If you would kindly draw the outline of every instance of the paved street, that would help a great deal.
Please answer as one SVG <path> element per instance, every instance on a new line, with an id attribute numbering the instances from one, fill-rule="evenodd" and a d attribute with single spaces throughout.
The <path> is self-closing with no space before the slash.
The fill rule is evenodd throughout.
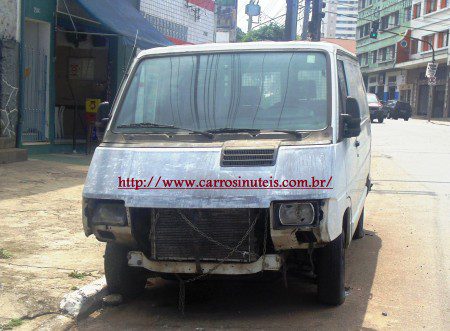
<path id="1" fill-rule="evenodd" d="M 403 121 L 387 120 L 384 124 L 373 123 L 373 149 L 372 172 L 374 187 L 366 206 L 366 238 L 353 242 L 347 254 L 347 278 L 348 296 L 345 304 L 337 308 L 324 307 L 316 303 L 315 287 L 289 278 L 287 290 L 282 282 L 208 282 L 190 285 L 186 289 L 186 313 L 183 317 L 177 309 L 178 299 L 178 283 L 156 280 L 143 297 L 116 307 L 97 311 L 72 328 L 79 330 L 161 328 L 229 328 L 290 329 L 294 328 L 339 329 L 421 329 L 448 330 L 450 325 L 450 255 L 450 216 L 450 123 L 443 125 L 417 120 Z M 47 324 L 47 317 L 58 309 L 59 301 L 64 294 L 97 278 L 103 273 L 102 266 L 103 245 L 91 237 L 87 240 L 82 233 L 80 208 L 81 192 L 89 160 L 79 156 L 50 155 L 25 162 L 0 166 L 0 172 L 4 179 L 0 196 L 0 222 L 2 229 L 0 247 L 11 253 L 11 258 L 0 260 L 0 324 L 24 315 L 33 321 L 24 321 L 23 330 Z M 74 277 L 73 270 L 85 277 Z M 51 314 L 36 318 L 32 317 L 41 314 Z"/>
<path id="2" fill-rule="evenodd" d="M 177 311 L 178 293 L 178 283 L 157 280 L 142 298 L 115 308 L 108 308 L 93 314 L 87 319 L 78 324 L 79 330 L 159 328 L 227 328 L 290 329 L 294 328 L 341 329 L 384 329 L 389 328 L 406 330 L 419 329 L 448 330 L 450 325 L 449 314 L 450 290 L 450 226 L 450 125 L 433 124 L 418 120 L 402 121 L 389 120 L 382 124 L 373 123 L 373 152 L 372 173 L 374 187 L 366 206 L 366 237 L 352 244 L 347 254 L 347 276 L 348 296 L 345 304 L 337 308 L 324 307 L 316 303 L 314 287 L 290 279 L 286 289 L 282 283 L 212 282 L 190 285 L 186 294 L 186 313 L 184 317 Z"/>

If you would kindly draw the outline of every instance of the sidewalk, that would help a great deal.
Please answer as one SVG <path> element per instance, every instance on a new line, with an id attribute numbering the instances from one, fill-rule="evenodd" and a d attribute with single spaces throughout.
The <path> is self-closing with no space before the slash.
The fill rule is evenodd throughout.
<path id="1" fill-rule="evenodd" d="M 440 118 L 436 119 L 432 118 L 430 122 L 434 124 L 441 125 L 445 125 L 450 126 L 450 118 Z M 428 121 L 428 119 L 423 117 L 421 117 L 413 116 L 412 119 L 427 121 Z"/>
<path id="2" fill-rule="evenodd" d="M 41 155 L 27 161 L 4 165 L 0 165 L 0 225 L 2 232 L 0 239 L 0 325 L 8 323 L 13 318 L 23 322 L 23 327 L 26 328 L 36 321 L 31 321 L 37 316 L 42 316 L 37 319 L 50 318 L 59 308 L 59 303 L 63 295 L 100 277 L 103 272 L 103 254 L 104 246 L 93 238 L 86 238 L 83 232 L 81 217 L 81 194 L 90 158 L 83 155 Z"/>

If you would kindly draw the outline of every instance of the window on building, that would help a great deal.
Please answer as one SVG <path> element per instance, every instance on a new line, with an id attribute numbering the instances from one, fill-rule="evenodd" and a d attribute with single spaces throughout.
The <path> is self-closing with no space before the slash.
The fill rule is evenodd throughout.
<path id="1" fill-rule="evenodd" d="M 411 7 L 407 7 L 406 9 L 405 7 L 404 16 L 404 22 L 407 22 L 411 20 Z"/>
<path id="2" fill-rule="evenodd" d="M 359 0 L 359 9 L 364 9 L 366 6 L 366 0 Z"/>
<path id="3" fill-rule="evenodd" d="M 410 50 L 410 54 L 413 55 L 418 53 L 418 40 L 416 40 L 412 39 L 411 42 Z"/>
<path id="4" fill-rule="evenodd" d="M 434 35 L 426 35 L 428 36 L 424 36 L 423 39 L 424 42 L 422 42 L 422 52 L 426 52 L 430 50 L 431 48 L 429 44 L 430 43 L 432 43 L 434 47 Z"/>
<path id="5" fill-rule="evenodd" d="M 382 48 L 380 49 L 381 61 L 386 61 L 387 59 L 387 48 L 385 47 L 386 48 Z"/>
<path id="6" fill-rule="evenodd" d="M 381 22 L 380 27 L 382 30 L 387 29 L 388 29 L 389 25 L 389 15 L 388 15 L 381 17 Z"/>
<path id="7" fill-rule="evenodd" d="M 427 14 L 433 12 L 437 10 L 437 0 L 425 0 L 426 15 Z"/>
<path id="8" fill-rule="evenodd" d="M 390 16 L 390 20 L 389 27 L 391 28 L 399 25 L 399 11 L 397 11 L 393 13 Z"/>
<path id="9" fill-rule="evenodd" d="M 447 6 L 447 0 L 441 0 L 440 3 L 440 8 L 446 8 Z"/>
<path id="10" fill-rule="evenodd" d="M 373 64 L 377 63 L 377 57 L 378 53 L 377 55 L 377 50 L 374 51 L 373 50 L 371 54 L 372 58 L 372 62 Z"/>
<path id="11" fill-rule="evenodd" d="M 448 31 L 443 31 L 438 33 L 438 35 L 437 48 L 441 48 L 449 46 L 448 45 L 448 32 L 450 31 L 446 30 Z"/>
<path id="12" fill-rule="evenodd" d="M 389 60 L 393 60 L 395 56 L 395 45 L 393 45 L 386 47 L 387 49 L 386 59 Z"/>
<path id="13" fill-rule="evenodd" d="M 421 16 L 421 2 L 414 4 L 413 9 L 413 19 L 415 19 Z"/>
<path id="14" fill-rule="evenodd" d="M 394 76 L 388 76 L 388 85 L 395 85 L 396 83 L 396 78 L 398 77 Z"/>
<path id="15" fill-rule="evenodd" d="M 370 24 L 368 23 L 364 25 L 364 36 L 368 36 L 370 32 Z"/>
<path id="16" fill-rule="evenodd" d="M 368 53 L 364 53 L 363 56 L 363 65 L 366 66 L 368 65 Z"/>

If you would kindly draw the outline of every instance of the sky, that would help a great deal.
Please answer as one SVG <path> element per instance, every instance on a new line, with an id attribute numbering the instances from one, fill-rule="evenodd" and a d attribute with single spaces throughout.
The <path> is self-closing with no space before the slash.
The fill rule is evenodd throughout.
<path id="1" fill-rule="evenodd" d="M 262 12 L 260 20 L 263 22 L 267 21 L 274 17 L 285 14 L 286 10 L 286 0 L 258 0 L 261 7 L 261 12 Z M 238 26 L 245 32 L 247 31 L 248 17 L 245 13 L 245 7 L 249 2 L 249 0 L 238 0 Z M 285 18 L 284 17 L 277 19 L 278 23 L 283 23 Z M 254 22 L 256 22 L 258 18 L 254 16 Z M 258 24 L 259 23 L 255 23 L 254 26 Z"/>

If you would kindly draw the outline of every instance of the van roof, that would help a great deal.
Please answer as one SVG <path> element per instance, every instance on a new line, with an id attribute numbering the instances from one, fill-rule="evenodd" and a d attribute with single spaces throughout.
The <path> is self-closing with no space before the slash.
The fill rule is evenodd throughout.
<path id="1" fill-rule="evenodd" d="M 211 43 L 207 44 L 185 45 L 162 47 L 154 48 L 142 51 L 138 54 L 138 58 L 154 55 L 171 55 L 180 54 L 218 52 L 241 51 L 274 50 L 294 50 L 307 49 L 322 50 L 331 53 L 335 53 L 339 50 L 356 59 L 355 55 L 338 45 L 327 42 L 293 41 L 287 42 L 280 42 L 264 41 L 262 42 L 232 43 Z"/>

